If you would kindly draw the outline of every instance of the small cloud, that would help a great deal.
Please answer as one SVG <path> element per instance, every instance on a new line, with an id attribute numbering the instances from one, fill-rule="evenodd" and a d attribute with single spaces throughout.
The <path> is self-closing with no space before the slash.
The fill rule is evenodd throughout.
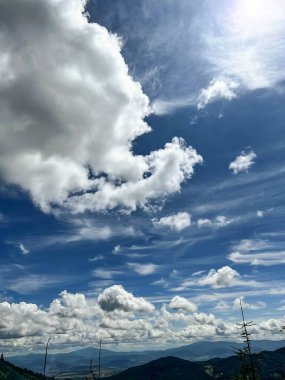
<path id="1" fill-rule="evenodd" d="M 199 276 L 204 273 L 205 273 L 205 270 L 200 270 L 202 271 L 199 271 L 192 273 L 192 277 L 195 276 L 193 277 L 198 276 Z"/>
<path id="2" fill-rule="evenodd" d="M 23 245 L 25 244 L 20 243 L 19 246 L 20 250 L 23 255 L 26 255 L 30 253 L 30 251 Z"/>
<path id="3" fill-rule="evenodd" d="M 169 284 L 164 278 L 160 278 L 162 279 L 155 281 L 151 283 L 151 285 L 160 286 L 164 288 L 167 288 Z"/>
<path id="4" fill-rule="evenodd" d="M 228 219 L 224 216 L 217 216 L 214 225 L 215 223 L 215 226 L 219 228 L 220 227 L 224 227 L 231 223 L 232 223 L 233 219 Z"/>
<path id="5" fill-rule="evenodd" d="M 235 173 L 233 174 L 237 174 L 241 172 L 246 171 L 255 163 L 254 160 L 257 156 L 253 151 L 252 151 L 247 154 L 246 152 L 242 151 L 240 155 L 236 157 L 234 161 L 230 163 L 229 168 L 231 170 Z"/>
<path id="6" fill-rule="evenodd" d="M 226 226 L 230 224 L 234 221 L 234 219 L 230 219 L 225 216 L 221 215 L 220 215 L 213 219 L 211 220 L 207 218 L 202 218 L 198 219 L 197 224 L 199 228 L 202 227 L 210 227 L 221 228 Z"/>
<path id="7" fill-rule="evenodd" d="M 180 99 L 172 99 L 168 100 L 162 99 L 158 99 L 154 101 L 151 107 L 153 113 L 160 116 L 170 114 L 174 112 L 178 109 L 188 107 L 194 104 L 194 98 L 182 98 Z"/>
<path id="8" fill-rule="evenodd" d="M 199 219 L 198 219 L 197 223 L 198 227 L 200 227 L 211 226 L 212 224 L 211 220 L 206 218 L 201 218 Z"/>
<path id="9" fill-rule="evenodd" d="M 211 81 L 208 87 L 204 89 L 202 89 L 198 97 L 198 101 L 197 108 L 201 109 L 205 108 L 208 104 L 220 99 L 232 100 L 238 95 L 234 92 L 240 85 L 235 81 L 231 80 L 220 79 L 216 79 Z"/>
<path id="10" fill-rule="evenodd" d="M 95 262 L 101 260 L 105 259 L 104 258 L 104 256 L 102 255 L 98 255 L 93 258 L 88 259 L 89 262 Z"/>
<path id="11" fill-rule="evenodd" d="M 173 309 L 183 310 L 194 313 L 197 309 L 197 306 L 192 302 L 183 297 L 179 296 L 174 296 L 169 304 L 169 307 Z"/>
<path id="12" fill-rule="evenodd" d="M 165 227 L 171 228 L 170 229 L 178 232 L 186 228 L 191 225 L 191 216 L 189 213 L 185 212 L 180 212 L 176 214 L 164 217 L 163 217 L 159 219 L 152 219 L 153 225 L 158 228 Z"/>
<path id="13" fill-rule="evenodd" d="M 121 246 L 119 245 L 117 245 L 113 248 L 112 253 L 115 254 L 119 254 L 122 250 Z"/>
<path id="14" fill-rule="evenodd" d="M 256 213 L 257 217 L 262 218 L 264 216 L 264 212 L 260 210 L 259 209 Z"/>
<path id="15" fill-rule="evenodd" d="M 114 275 L 122 274 L 122 272 L 120 271 L 110 270 L 103 268 L 97 268 L 92 272 L 94 277 L 105 279 L 112 279 Z"/>
<path id="16" fill-rule="evenodd" d="M 150 275 L 156 272 L 158 267 L 158 266 L 152 263 L 143 264 L 135 263 L 127 263 L 128 267 L 132 269 L 137 273 L 142 276 Z"/>

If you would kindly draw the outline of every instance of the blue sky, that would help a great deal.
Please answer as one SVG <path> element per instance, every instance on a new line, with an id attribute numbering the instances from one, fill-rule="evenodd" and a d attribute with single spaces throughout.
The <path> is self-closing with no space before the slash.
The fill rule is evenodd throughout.
<path id="1" fill-rule="evenodd" d="M 12 4 L 0 4 L 1 42 L 0 79 L 1 83 L 0 142 L 0 251 L 1 313 L 0 348 L 11 353 L 41 347 L 51 335 L 54 348 L 88 346 L 102 340 L 108 347 L 130 349 L 174 346 L 205 339 L 238 339 L 235 323 L 240 320 L 239 299 L 243 299 L 246 316 L 257 323 L 252 332 L 256 338 L 282 339 L 280 329 L 284 322 L 285 299 L 284 282 L 285 249 L 284 232 L 284 189 L 285 181 L 284 148 L 284 27 L 285 9 L 282 0 L 204 1 L 200 2 L 164 0 L 126 1 L 98 0 L 87 3 L 78 0 L 62 1 L 15 0 Z"/>

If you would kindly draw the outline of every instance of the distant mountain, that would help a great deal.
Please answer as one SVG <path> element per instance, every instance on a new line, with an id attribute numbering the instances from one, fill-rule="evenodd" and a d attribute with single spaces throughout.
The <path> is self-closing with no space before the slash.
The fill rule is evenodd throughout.
<path id="1" fill-rule="evenodd" d="M 209 380 L 212 378 L 205 372 L 204 367 L 196 363 L 170 356 L 158 359 L 157 359 L 147 364 L 142 365 L 125 370 L 125 371 L 111 377 L 106 378 L 108 379 L 117 380 L 183 380 Z"/>
<path id="2" fill-rule="evenodd" d="M 233 347 L 238 348 L 242 347 L 242 343 L 219 341 L 217 342 L 199 342 L 181 347 L 172 349 L 152 351 L 115 352 L 110 350 L 103 349 L 101 353 L 101 361 L 104 368 L 117 369 L 121 370 L 146 363 L 159 358 L 167 356 L 174 356 L 178 358 L 192 361 L 207 360 L 216 357 L 227 357 L 233 355 Z M 49 354 L 47 359 L 47 373 L 54 374 L 61 371 L 76 372 L 88 371 L 91 357 L 95 366 L 98 361 L 98 349 L 90 347 L 67 353 Z M 23 367 L 29 368 L 36 372 L 42 372 L 44 359 L 44 354 L 30 354 L 20 356 L 10 357 L 9 360 L 16 365 Z M 275 350 L 285 346 L 285 341 L 273 341 L 264 340 L 252 342 L 252 346 L 254 352 Z"/>
<path id="3" fill-rule="evenodd" d="M 241 373 L 239 360 L 237 356 L 233 356 L 226 358 L 216 358 L 202 362 L 193 362 L 173 357 L 167 357 L 161 358 L 146 364 L 130 368 L 116 375 L 106 378 L 106 380 L 191 380 L 211 380 L 209 379 L 229 380 L 235 378 Z M 285 347 L 274 351 L 266 351 L 253 355 L 253 360 L 260 380 L 268 380 L 285 379 Z"/>

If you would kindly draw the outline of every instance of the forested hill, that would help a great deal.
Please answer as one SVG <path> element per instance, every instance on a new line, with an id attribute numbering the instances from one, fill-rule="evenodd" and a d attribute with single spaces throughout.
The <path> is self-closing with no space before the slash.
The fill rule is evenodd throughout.
<path id="1" fill-rule="evenodd" d="M 33 373 L 32 371 L 18 367 L 2 359 L 0 361 L 0 380 L 42 380 L 46 379 L 46 377 L 42 375 Z"/>
<path id="2" fill-rule="evenodd" d="M 217 358 L 201 362 L 192 362 L 174 357 L 166 357 L 155 360 L 149 363 L 131 368 L 113 376 L 106 378 L 109 380 L 207 380 L 211 379 L 228 380 L 239 377 L 241 370 L 240 362 L 238 356 L 232 356 L 227 358 Z M 264 380 L 285 379 L 285 347 L 274 351 L 265 351 L 253 355 L 253 361 L 260 380 Z"/>

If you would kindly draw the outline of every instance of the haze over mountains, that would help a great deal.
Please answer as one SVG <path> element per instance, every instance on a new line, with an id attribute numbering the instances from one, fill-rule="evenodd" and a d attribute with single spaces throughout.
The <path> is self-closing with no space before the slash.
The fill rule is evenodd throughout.
<path id="1" fill-rule="evenodd" d="M 199 342 L 184 346 L 165 350 L 147 351 L 141 351 L 119 352 L 103 349 L 101 353 L 101 362 L 103 368 L 109 368 L 117 370 L 121 370 L 136 366 L 141 365 L 160 358 L 170 356 L 186 360 L 195 361 L 203 361 L 218 357 L 221 358 L 233 355 L 234 348 L 240 348 L 244 345 L 242 343 L 220 341 L 216 342 Z M 82 371 L 88 371 L 91 357 L 95 366 L 98 362 L 98 348 L 90 347 L 66 353 L 49 354 L 48 357 L 47 369 L 48 373 L 53 374 L 63 371 L 77 372 Z M 44 354 L 29 354 L 26 355 L 10 357 L 9 361 L 18 366 L 28 368 L 36 372 L 41 372 L 43 367 Z M 285 346 L 285 340 L 279 341 L 260 340 L 252 342 L 252 347 L 254 352 L 267 351 L 272 351 Z"/>
<path id="2" fill-rule="evenodd" d="M 225 358 L 215 358 L 204 361 L 197 361 L 195 362 L 171 356 L 164 356 L 144 364 L 132 367 L 110 376 L 110 370 L 109 372 L 102 369 L 100 378 L 105 378 L 109 380 L 212 380 L 216 379 L 223 380 L 237 379 L 241 373 L 241 364 L 240 359 L 236 354 Z M 253 364 L 259 380 L 273 380 L 285 378 L 285 347 L 272 351 L 261 351 L 252 355 Z M 0 361 L 0 379 L 11 380 L 34 380 L 47 379 L 46 377 L 28 370 L 17 367 L 2 359 Z M 75 371 L 63 371 L 48 377 L 49 379 L 72 380 L 82 380 L 95 379 L 89 368 L 83 369 L 78 367 Z M 91 353 L 90 349 L 86 349 L 71 353 L 71 357 L 79 359 L 80 353 L 82 358 Z M 94 367 L 95 378 L 98 378 L 98 372 Z M 104 354 L 111 353 L 111 351 L 104 350 Z M 162 355 L 166 351 L 161 351 Z M 124 353 L 127 355 L 132 353 Z"/>

